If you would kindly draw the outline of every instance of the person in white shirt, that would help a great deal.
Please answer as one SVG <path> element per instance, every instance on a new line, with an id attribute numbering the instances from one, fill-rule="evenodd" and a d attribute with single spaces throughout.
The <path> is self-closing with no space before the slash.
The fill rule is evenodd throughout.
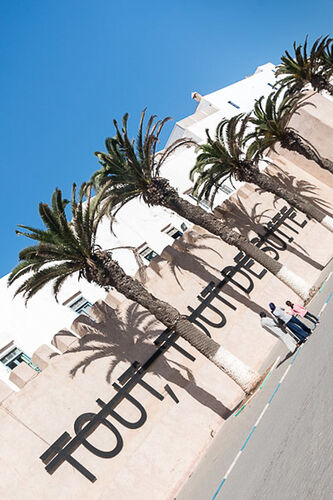
<path id="1" fill-rule="evenodd" d="M 296 337 L 302 342 L 304 342 L 309 334 L 311 333 L 311 329 L 309 328 L 297 318 L 293 316 L 286 312 L 283 308 L 279 306 L 275 306 L 275 303 L 270 303 L 269 306 L 273 315 L 279 320 L 283 326 L 287 326 Z"/>
<path id="2" fill-rule="evenodd" d="M 279 325 L 277 320 L 266 316 L 266 312 L 260 312 L 261 322 L 261 326 L 283 342 L 286 346 L 289 351 L 293 352 L 297 349 L 298 345 L 292 336 L 288 332 L 285 328 Z"/>

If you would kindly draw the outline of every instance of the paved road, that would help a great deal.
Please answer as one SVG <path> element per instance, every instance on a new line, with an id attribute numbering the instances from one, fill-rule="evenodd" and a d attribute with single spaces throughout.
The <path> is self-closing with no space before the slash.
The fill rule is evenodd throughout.
<path id="1" fill-rule="evenodd" d="M 318 312 L 326 300 L 330 299 L 321 317 L 321 322 L 315 332 L 299 352 L 281 385 L 232 470 L 217 494 L 217 490 L 223 478 L 252 429 L 255 423 L 293 358 L 286 361 L 274 371 L 263 388 L 237 417 L 231 416 L 220 433 L 215 438 L 208 452 L 178 496 L 176 500 L 211 500 L 216 493 L 216 500 L 333 500 L 333 301 L 333 276 L 312 304 L 311 311 Z"/>

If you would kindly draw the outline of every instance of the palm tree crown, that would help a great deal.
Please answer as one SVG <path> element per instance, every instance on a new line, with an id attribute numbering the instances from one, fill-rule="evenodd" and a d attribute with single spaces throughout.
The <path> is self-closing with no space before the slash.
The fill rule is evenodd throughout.
<path id="1" fill-rule="evenodd" d="M 199 199 L 204 197 L 213 203 L 216 194 L 220 186 L 227 179 L 252 183 L 269 192 L 285 200 L 292 206 L 313 218 L 332 231 L 333 227 L 333 221 L 323 213 L 296 193 L 290 192 L 282 187 L 276 178 L 259 171 L 259 161 L 263 159 L 262 154 L 269 147 L 273 147 L 279 138 L 280 143 L 292 149 L 297 147 L 297 151 L 304 155 L 312 153 L 316 161 L 328 161 L 319 157 L 314 149 L 305 140 L 300 138 L 297 133 L 287 126 L 289 117 L 287 113 L 288 105 L 278 109 L 274 104 L 275 95 L 270 96 L 266 103 L 266 110 L 262 107 L 262 98 L 256 103 L 255 112 L 255 118 L 240 114 L 229 119 L 225 119 L 218 125 L 214 141 L 206 130 L 208 142 L 200 147 L 202 153 L 198 155 L 196 163 L 191 172 L 192 181 L 196 176 L 195 185 L 195 192 Z M 249 121 L 256 123 L 255 132 L 248 133 L 246 128 Z M 295 97 L 287 97 L 287 104 L 291 105 L 295 101 Z M 246 144 L 249 139 L 255 139 L 250 145 Z M 297 101 L 295 105 L 299 107 L 304 104 Z"/>
<path id="2" fill-rule="evenodd" d="M 192 169 L 190 175 L 191 181 L 195 180 L 194 189 L 194 194 L 200 198 L 210 199 L 212 204 L 221 185 L 227 180 L 251 181 L 253 170 L 258 171 L 258 163 L 262 154 L 257 150 L 251 150 L 245 146 L 244 141 L 246 129 L 249 121 L 249 115 L 240 114 L 228 119 L 222 120 L 217 127 L 214 139 L 211 137 L 208 130 L 206 130 L 207 140 L 206 144 L 200 146 L 201 153 L 197 157 L 196 164 Z"/>
<path id="3" fill-rule="evenodd" d="M 282 62 L 278 67 L 276 72 L 276 76 L 282 75 L 284 77 L 278 82 L 288 87 L 288 92 L 294 94 L 302 90 L 307 84 L 311 84 L 314 90 L 319 91 L 325 89 L 330 90 L 329 76 L 326 69 L 323 64 L 323 60 L 325 49 L 331 44 L 331 40 L 327 36 L 323 37 L 319 37 L 308 52 L 308 37 L 306 37 L 304 44 L 293 44 L 294 52 L 292 56 L 287 50 L 281 58 Z"/>
<path id="4" fill-rule="evenodd" d="M 297 113 L 303 107 L 311 104 L 302 100 L 303 94 L 296 96 L 291 96 L 285 93 L 281 98 L 281 90 L 270 94 L 264 102 L 264 96 L 255 102 L 254 107 L 253 115 L 250 120 L 255 127 L 254 131 L 247 135 L 246 141 L 254 139 L 249 148 L 249 154 L 254 156 L 256 149 L 262 153 L 268 149 L 275 149 L 276 142 L 280 142 L 282 146 L 284 141 L 289 134 L 299 137 L 297 133 L 293 128 L 289 127 L 289 123 L 293 115 Z M 303 137 L 302 140 L 312 147 Z"/>
<path id="5" fill-rule="evenodd" d="M 100 220 L 105 214 L 105 207 L 100 202 L 104 190 L 92 199 L 91 194 L 91 188 L 85 184 L 80 187 L 78 199 L 76 201 L 76 187 L 74 183 L 72 193 L 71 207 L 72 221 L 67 221 L 66 209 L 70 202 L 62 197 L 62 192 L 56 188 L 53 194 L 51 206 L 45 203 L 39 203 L 39 213 L 46 229 L 37 229 L 29 226 L 21 225 L 18 226 L 26 231 L 17 230 L 16 233 L 27 237 L 38 242 L 37 245 L 30 246 L 22 250 L 19 255 L 19 263 L 10 274 L 8 281 L 9 285 L 26 274 L 30 275 L 16 290 L 15 295 L 23 293 L 27 301 L 49 282 L 53 282 L 53 291 L 56 298 L 64 281 L 71 275 L 77 272 L 86 277 L 87 270 L 93 264 L 94 254 L 98 249 L 96 242 L 96 233 Z M 83 199 L 88 187 L 88 192 L 85 203 Z"/>
<path id="6" fill-rule="evenodd" d="M 293 115 L 298 113 L 301 108 L 307 105 L 314 105 L 303 99 L 304 94 L 298 94 L 298 96 L 291 96 L 285 93 L 280 100 L 281 88 L 278 92 L 270 94 L 267 98 L 265 104 L 263 102 L 263 96 L 254 104 L 254 114 L 250 120 L 255 127 L 255 131 L 248 134 L 246 140 L 254 140 L 249 147 L 250 154 L 254 154 L 257 149 L 261 153 L 268 149 L 275 149 L 275 144 L 280 143 L 281 147 L 290 151 L 293 151 L 318 164 L 320 167 L 333 173 L 333 162 L 329 159 L 321 156 L 317 149 L 306 139 L 299 134 L 296 130 L 288 125 Z"/>
<path id="7" fill-rule="evenodd" d="M 163 163 L 176 148 L 185 145 L 196 145 L 193 140 L 187 138 L 176 141 L 162 152 L 156 154 L 156 148 L 159 141 L 159 137 L 163 127 L 170 117 L 154 122 L 157 116 L 150 116 L 144 132 L 144 120 L 146 110 L 144 109 L 141 114 L 137 141 L 129 139 L 127 130 L 128 114 L 124 114 L 121 131 L 115 119 L 116 136 L 112 138 L 107 138 L 105 142 L 107 153 L 99 152 L 94 153 L 103 167 L 92 176 L 92 181 L 97 191 L 106 181 L 111 180 L 107 193 L 112 202 L 112 207 L 117 207 L 116 212 L 129 201 L 137 197 L 142 197 L 147 204 L 160 204 L 162 194 L 160 189 L 164 180 L 166 189 L 168 182 L 160 177 L 160 170 Z"/>

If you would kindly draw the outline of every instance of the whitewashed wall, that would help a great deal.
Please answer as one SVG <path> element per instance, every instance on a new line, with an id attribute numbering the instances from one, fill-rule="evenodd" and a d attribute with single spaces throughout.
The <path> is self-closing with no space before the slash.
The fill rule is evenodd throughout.
<path id="1" fill-rule="evenodd" d="M 105 296 L 105 291 L 82 280 L 78 281 L 76 277 L 71 278 L 64 286 L 60 294 L 58 303 L 54 300 L 50 287 L 41 291 L 25 307 L 24 300 L 20 297 L 13 298 L 14 287 L 7 289 L 7 275 L 0 280 L 1 317 L 0 332 L 0 350 L 11 341 L 30 356 L 42 343 L 49 343 L 55 333 L 64 327 L 69 328 L 76 315 L 68 306 L 61 304 L 78 291 L 92 303 Z M 230 117 L 241 112 L 248 112 L 253 108 L 254 100 L 263 95 L 267 95 L 273 90 L 269 84 L 274 84 L 274 64 L 268 63 L 258 68 L 255 74 L 227 87 L 202 97 L 201 101 L 192 115 L 176 123 L 168 141 L 167 146 L 180 137 L 193 137 L 199 142 L 204 142 L 207 128 L 213 133 L 220 120 L 225 117 Z M 110 231 L 110 222 L 107 218 L 100 227 L 98 235 L 98 242 L 105 249 L 120 246 L 129 246 L 138 247 L 145 243 L 156 252 L 160 254 L 165 246 L 172 243 L 173 239 L 161 230 L 169 224 L 180 230 L 182 222 L 191 228 L 191 224 L 166 209 L 159 207 L 147 207 L 141 200 L 133 200 L 118 213 L 114 226 L 115 236 Z M 183 148 L 175 153 L 162 168 L 161 175 L 167 177 L 181 195 L 191 188 L 189 172 L 195 162 L 195 152 L 193 148 Z M 137 265 L 133 255 L 129 250 L 114 250 L 114 256 L 128 273 L 133 275 L 137 270 Z M 8 373 L 0 366 L 0 379 L 8 379 Z M 229 196 L 220 193 L 216 200 L 217 205 Z M 236 108 L 227 101 L 237 104 L 240 108 Z M 194 202 L 188 196 L 188 200 Z"/>

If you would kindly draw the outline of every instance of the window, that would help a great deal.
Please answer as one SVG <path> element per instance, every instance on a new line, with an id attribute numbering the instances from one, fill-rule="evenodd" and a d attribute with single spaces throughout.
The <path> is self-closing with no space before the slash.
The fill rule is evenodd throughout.
<path id="1" fill-rule="evenodd" d="M 168 225 L 165 229 L 162 230 L 162 232 L 164 232 L 168 235 L 174 239 L 176 239 L 184 234 L 183 233 L 183 232 L 179 230 L 173 226 Z"/>
<path id="2" fill-rule="evenodd" d="M 189 196 L 197 202 L 202 206 L 208 209 L 210 209 L 210 204 L 209 200 L 205 199 L 198 200 L 198 196 L 197 198 L 193 193 L 189 193 Z"/>
<path id="3" fill-rule="evenodd" d="M 155 257 L 158 255 L 158 254 L 147 245 L 145 245 L 140 251 L 138 247 L 139 254 L 149 262 Z"/>
<path id="4" fill-rule="evenodd" d="M 88 316 L 89 316 L 89 311 L 92 305 L 91 303 L 82 296 L 82 294 L 78 294 L 71 302 L 67 304 L 72 310 L 79 314 L 84 314 Z"/>
<path id="5" fill-rule="evenodd" d="M 16 347 L 13 348 L 13 349 L 9 351 L 6 355 L 1 358 L 0 359 L 1 363 L 2 363 L 10 370 L 12 370 L 17 366 L 23 362 L 27 364 L 32 368 L 38 372 L 41 372 L 41 369 L 38 367 L 31 361 L 30 357 L 26 355 L 23 351 Z"/>
<path id="6" fill-rule="evenodd" d="M 198 197 L 193 194 L 192 189 L 189 190 L 184 193 L 184 194 L 188 196 L 194 200 L 202 206 L 203 208 L 210 209 L 210 201 L 206 199 L 204 199 L 198 200 Z"/>
<path id="7" fill-rule="evenodd" d="M 228 101 L 228 103 L 237 109 L 240 109 L 240 106 L 231 101 Z"/>
<path id="8" fill-rule="evenodd" d="M 222 192 L 228 195 L 232 193 L 235 190 L 230 187 L 225 185 L 221 185 L 219 188 Z"/>
<path id="9" fill-rule="evenodd" d="M 183 235 L 183 233 L 179 230 L 173 227 L 167 231 L 167 234 L 173 238 L 173 239 L 177 239 L 179 237 Z"/>

